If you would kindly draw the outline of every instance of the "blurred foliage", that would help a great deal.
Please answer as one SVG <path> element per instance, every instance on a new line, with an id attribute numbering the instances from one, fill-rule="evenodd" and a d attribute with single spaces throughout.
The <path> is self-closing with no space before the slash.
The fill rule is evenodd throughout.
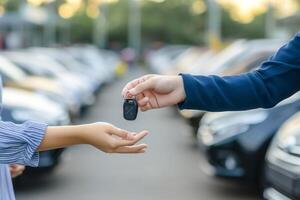
<path id="1" fill-rule="evenodd" d="M 0 4 L 3 5 L 5 5 L 7 11 L 13 11 L 18 10 L 20 4 L 20 0 L 0 0 Z"/>
<path id="2" fill-rule="evenodd" d="M 82 10 L 75 15 L 75 16 L 70 19 L 69 20 L 71 24 L 71 31 L 70 29 L 71 35 L 71 41 L 78 43 L 79 42 L 81 43 L 92 42 L 93 24 L 93 19 L 92 19 L 88 17 L 87 16 L 83 10 Z"/>
<path id="3" fill-rule="evenodd" d="M 205 4 L 201 6 L 202 0 L 167 0 L 161 3 L 157 3 L 147 0 L 141 1 L 142 20 L 141 24 L 143 40 L 143 44 L 148 44 L 153 41 L 162 41 L 166 43 L 203 44 L 206 40 L 207 28 L 207 13 Z M 243 24 L 233 20 L 228 10 L 222 9 L 222 39 L 243 38 L 260 38 L 265 36 L 265 14 L 258 15 L 251 23 Z M 119 0 L 118 3 L 108 4 L 108 32 L 110 42 L 117 42 L 123 46 L 127 46 L 128 30 L 129 0 Z M 93 27 L 96 19 L 88 17 L 86 13 L 88 3 L 92 0 L 83 0 L 82 7 L 75 13 L 73 17 L 65 20 L 71 23 L 71 30 L 72 42 L 91 42 L 93 37 Z M 18 9 L 19 4 L 27 1 L 11 0 L 0 0 L 0 4 L 5 4 L 6 10 L 10 11 Z M 67 3 L 67 0 L 57 0 L 56 5 L 57 9 L 61 5 Z M 207 2 L 207 0 L 202 1 Z"/>
<path id="4" fill-rule="evenodd" d="M 240 23 L 234 20 L 230 17 L 230 14 L 223 9 L 222 12 L 222 30 L 221 28 L 222 34 L 222 38 L 225 39 L 245 38 L 252 39 L 257 38 L 261 38 L 265 37 L 265 21 L 266 14 L 259 15 L 258 17 L 254 18 L 254 19 L 251 23 L 247 24 Z"/>
<path id="5" fill-rule="evenodd" d="M 191 12 L 191 5 L 196 0 L 171 0 L 161 3 L 156 3 L 148 1 L 144 1 L 142 4 L 142 32 L 144 45 L 152 41 L 162 41 L 168 43 L 201 44 L 205 43 L 206 38 L 207 28 L 207 12 L 199 14 L 195 14 Z M 248 24 L 242 24 L 237 22 L 232 19 L 227 11 L 223 9 L 222 12 L 222 33 L 223 39 L 240 38 L 259 38 L 264 37 L 265 15 L 257 16 L 254 21 Z M 109 10 L 109 36 L 110 40 L 117 41 L 123 43 L 127 41 L 128 9 L 128 0 L 121 0 L 118 4 L 110 5 Z"/>
<path id="6" fill-rule="evenodd" d="M 144 2 L 142 5 L 142 11 L 142 33 L 144 42 L 153 41 L 165 41 L 169 43 L 194 43 L 198 44 L 203 42 L 204 34 L 203 30 L 204 28 L 205 16 L 193 15 L 190 11 L 190 7 L 192 0 L 173 0 L 162 3 Z M 109 40 L 118 41 L 123 44 L 127 41 L 128 23 L 128 15 L 129 9 L 127 0 L 122 0 L 117 4 L 109 5 Z"/>
<path id="7" fill-rule="evenodd" d="M 119 1 L 119 3 L 110 5 L 108 8 L 108 29 L 109 40 L 118 42 L 123 46 L 125 46 L 127 42 L 128 32 L 128 24 L 129 10 L 128 1 L 126 0 L 121 0 L 123 1 Z"/>
<path id="8" fill-rule="evenodd" d="M 163 3 L 157 3 L 145 2 L 142 7 L 142 32 L 145 40 L 158 40 L 165 41 L 169 43 L 190 43 L 199 44 L 204 41 L 205 32 L 204 32 L 206 20 L 206 15 L 194 15 L 191 11 L 191 5 L 193 2 L 193 0 L 173 0 L 171 1 L 166 1 Z"/>

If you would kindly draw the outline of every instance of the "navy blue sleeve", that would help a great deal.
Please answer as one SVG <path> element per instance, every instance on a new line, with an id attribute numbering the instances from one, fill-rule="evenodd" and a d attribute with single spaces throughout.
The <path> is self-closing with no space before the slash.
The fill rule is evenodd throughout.
<path id="1" fill-rule="evenodd" d="M 223 77 L 215 76 L 195 76 L 187 74 L 182 74 L 186 95 L 186 99 L 178 105 L 180 109 L 194 109 L 210 111 L 231 111 L 244 110 L 258 108 L 271 108 L 284 99 L 299 91 L 300 87 L 300 32 L 295 37 L 282 47 L 267 61 L 262 64 L 260 68 L 254 71 L 234 76 L 227 76 Z"/>

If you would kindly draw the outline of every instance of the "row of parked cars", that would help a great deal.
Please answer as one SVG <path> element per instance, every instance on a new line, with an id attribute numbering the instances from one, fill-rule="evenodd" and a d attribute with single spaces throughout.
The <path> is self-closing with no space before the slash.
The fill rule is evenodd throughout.
<path id="1" fill-rule="evenodd" d="M 95 101 L 96 96 L 103 86 L 113 80 L 117 75 L 118 68 L 126 66 L 122 62 L 117 54 L 111 51 L 99 49 L 93 46 L 84 45 L 78 46 L 74 46 L 62 48 L 46 48 L 38 47 L 12 51 L 4 51 L 0 52 L 0 75 L 3 83 L 2 106 L 1 116 L 3 121 L 11 121 L 17 123 L 22 123 L 28 120 L 34 120 L 52 125 L 67 125 L 80 116 L 83 110 L 92 105 Z M 39 168 L 27 168 L 24 177 L 29 174 L 32 175 L 47 172 L 55 168 L 59 162 L 63 149 L 41 152 L 40 159 Z"/>
<path id="2" fill-rule="evenodd" d="M 280 103 L 273 108 L 269 109 L 256 109 L 248 111 L 228 112 L 209 112 L 194 110 L 186 110 L 178 111 L 193 127 L 195 137 L 198 142 L 200 151 L 202 155 L 202 169 L 213 176 L 242 181 L 250 185 L 256 186 L 261 192 L 263 198 L 271 200 L 277 200 L 300 199 L 300 92 L 296 94 Z M 219 75 L 223 76 L 244 73 L 258 68 L 262 62 L 266 60 L 274 54 L 279 47 L 283 45 L 285 41 L 269 39 L 261 39 L 257 40 L 236 40 L 221 51 L 216 51 L 205 48 L 191 46 L 177 45 L 166 46 L 158 50 L 150 52 L 146 57 L 147 64 L 154 73 L 162 74 L 175 75 L 181 73 L 190 73 L 200 75 Z"/>

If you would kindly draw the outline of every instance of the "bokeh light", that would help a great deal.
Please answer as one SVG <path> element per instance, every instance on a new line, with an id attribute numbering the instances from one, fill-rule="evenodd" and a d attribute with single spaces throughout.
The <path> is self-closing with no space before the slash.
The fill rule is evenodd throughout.
<path id="1" fill-rule="evenodd" d="M 1 5 L 0 6 L 0 16 L 4 15 L 5 13 L 5 7 Z"/>
<path id="2" fill-rule="evenodd" d="M 93 18 L 97 18 L 99 16 L 100 12 L 98 6 L 94 4 L 89 4 L 86 9 L 86 13 L 88 17 Z"/>
<path id="3" fill-rule="evenodd" d="M 198 15 L 204 13 L 207 9 L 207 7 L 203 0 L 198 0 L 194 1 L 191 7 L 191 12 L 196 15 Z"/>
<path id="4" fill-rule="evenodd" d="M 27 0 L 28 3 L 34 6 L 42 6 L 40 5 L 51 3 L 55 1 L 56 0 Z"/>
<path id="5" fill-rule="evenodd" d="M 75 10 L 73 6 L 72 5 L 72 4 L 65 3 L 65 4 L 60 5 L 60 6 L 58 10 L 59 15 L 63 18 L 66 19 L 70 18 L 75 14 Z"/>
<path id="6" fill-rule="evenodd" d="M 298 10 L 299 9 L 296 0 L 287 0 L 283 1 L 273 0 L 223 0 L 217 0 L 218 3 L 227 10 L 228 10 L 232 19 L 241 23 L 251 23 L 254 19 L 255 17 L 264 13 L 268 11 L 269 7 L 271 6 L 275 9 L 275 14 L 280 17 L 284 17 L 289 16 L 295 14 Z"/>

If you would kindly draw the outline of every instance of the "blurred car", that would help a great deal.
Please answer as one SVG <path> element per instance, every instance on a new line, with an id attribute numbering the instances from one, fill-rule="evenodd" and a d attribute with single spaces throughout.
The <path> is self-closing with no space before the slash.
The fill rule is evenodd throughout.
<path id="1" fill-rule="evenodd" d="M 22 89 L 32 91 L 34 91 L 44 95 L 51 99 L 56 101 L 66 108 L 67 109 L 68 94 L 64 91 L 62 89 L 61 85 L 56 81 L 42 77 L 36 76 L 30 76 L 27 74 L 21 69 L 13 63 L 8 60 L 8 59 L 1 55 L 0 58 L 0 72 L 1 76 L 4 86 L 8 86 Z"/>
<path id="2" fill-rule="evenodd" d="M 244 180 L 250 183 L 260 183 L 259 186 L 261 186 L 263 182 L 263 173 L 265 154 L 272 138 L 284 122 L 291 116 L 300 110 L 300 93 L 298 93 L 293 96 L 285 100 L 272 109 L 257 109 L 248 111 L 213 113 L 209 113 L 205 114 L 199 125 L 198 136 L 198 144 L 205 158 L 203 165 L 203 169 L 207 171 L 211 174 L 218 177 L 231 178 Z"/>
<path id="3" fill-rule="evenodd" d="M 210 49 L 191 47 L 186 49 L 180 53 L 177 57 L 173 59 L 173 63 L 166 69 L 161 73 L 172 75 L 176 75 L 180 73 L 189 73 L 201 75 L 208 74 L 209 70 L 218 66 L 222 66 L 223 62 L 230 58 L 235 56 L 244 50 L 247 40 L 240 39 L 235 41 L 220 51 L 215 51 L 217 50 Z"/>
<path id="4" fill-rule="evenodd" d="M 48 57 L 40 54 L 35 54 L 27 52 L 5 52 L 4 55 L 15 65 L 24 71 L 27 75 L 34 76 L 40 76 L 45 77 L 53 81 L 57 82 L 60 86 L 60 88 L 63 92 L 64 96 L 61 100 L 62 102 L 66 97 L 66 102 L 69 106 L 70 110 L 76 115 L 79 110 L 81 106 L 89 105 L 93 104 L 95 98 L 93 92 L 85 82 L 81 79 L 67 71 L 66 69 Z"/>
<path id="5" fill-rule="evenodd" d="M 230 75 L 234 75 L 250 71 L 258 67 L 262 62 L 266 60 L 282 45 L 283 41 L 274 40 L 255 40 L 246 42 L 242 41 L 235 43 L 227 49 L 217 55 L 218 56 L 213 57 L 208 65 L 210 69 L 203 69 L 203 67 L 199 68 L 198 72 L 194 69 L 193 73 L 202 75 L 214 74 L 224 76 Z M 181 110 L 180 113 L 183 117 L 189 120 L 195 131 L 194 133 L 197 133 L 199 121 L 205 112 L 197 110 Z M 201 65 L 205 66 L 205 63 Z"/>
<path id="6" fill-rule="evenodd" d="M 215 53 L 215 51 L 207 49 L 207 48 L 194 47 L 190 47 L 185 50 L 180 54 L 176 58 L 171 66 L 161 69 L 163 70 L 159 73 L 166 75 L 176 75 L 180 73 L 186 72 L 191 70 L 194 63 L 198 63 L 201 59 L 202 61 L 200 62 L 203 62 L 205 58 L 208 58 L 214 55 Z"/>
<path id="7" fill-rule="evenodd" d="M 2 99 L 1 114 L 2 121 L 9 121 L 15 123 L 22 123 L 28 120 L 38 121 L 50 125 L 66 125 L 70 123 L 70 119 L 68 114 L 60 105 L 55 102 L 50 100 L 43 96 L 38 94 L 18 89 L 3 87 Z M 59 162 L 60 155 L 64 149 L 59 149 L 57 150 L 53 150 L 41 152 L 40 155 L 39 169 L 32 168 L 28 167 L 25 173 L 33 173 L 54 168 Z"/>
<path id="8" fill-rule="evenodd" d="M 52 57 L 41 52 L 36 51 L 32 52 L 33 51 L 27 51 L 25 55 L 30 56 L 38 62 L 39 69 L 40 68 L 50 68 L 52 75 L 59 79 L 61 81 L 65 83 L 63 84 L 68 84 L 67 86 L 69 90 L 77 90 L 73 92 L 76 93 L 80 94 L 80 101 L 83 106 L 88 106 L 92 105 L 95 101 L 95 97 L 94 94 L 95 90 L 95 86 L 91 83 L 90 79 L 88 79 L 81 74 L 76 73 L 72 73 L 72 71 L 68 70 L 68 68 L 64 66 L 53 58 Z"/>
<path id="9" fill-rule="evenodd" d="M 264 193 L 264 198 L 270 200 L 296 200 L 300 199 L 300 111 L 292 117 L 281 127 L 273 141 L 268 151 L 266 158 L 266 171 L 265 169 L 266 183 Z"/>
<path id="10" fill-rule="evenodd" d="M 107 83 L 113 80 L 116 74 L 115 75 L 116 68 L 120 65 L 121 61 L 118 55 L 115 53 L 111 51 L 105 50 L 101 50 L 93 46 L 89 45 L 85 45 L 83 46 L 73 46 L 65 49 L 75 58 L 75 59 L 84 65 L 89 66 L 89 68 L 93 70 L 96 74 L 100 75 L 102 79 L 105 83 Z"/>
<path id="11" fill-rule="evenodd" d="M 91 87 L 94 93 L 99 90 L 104 81 L 104 77 L 102 77 L 103 75 L 98 73 L 94 70 L 88 65 L 85 65 L 79 62 L 74 58 L 73 58 L 71 54 L 66 51 L 62 49 L 36 47 L 35 47 L 34 48 L 30 48 L 29 51 L 36 53 L 36 52 L 41 53 L 48 56 L 52 58 L 62 66 L 70 72 L 75 74 L 76 75 L 81 77 L 86 83 L 90 83 L 90 87 Z"/>
<path id="12" fill-rule="evenodd" d="M 169 45 L 162 48 L 151 53 L 150 52 L 148 56 L 146 59 L 147 64 L 151 69 L 154 73 L 162 74 L 163 72 L 173 66 L 173 62 L 174 64 L 179 55 L 189 48 L 189 46 L 183 45 Z"/>

